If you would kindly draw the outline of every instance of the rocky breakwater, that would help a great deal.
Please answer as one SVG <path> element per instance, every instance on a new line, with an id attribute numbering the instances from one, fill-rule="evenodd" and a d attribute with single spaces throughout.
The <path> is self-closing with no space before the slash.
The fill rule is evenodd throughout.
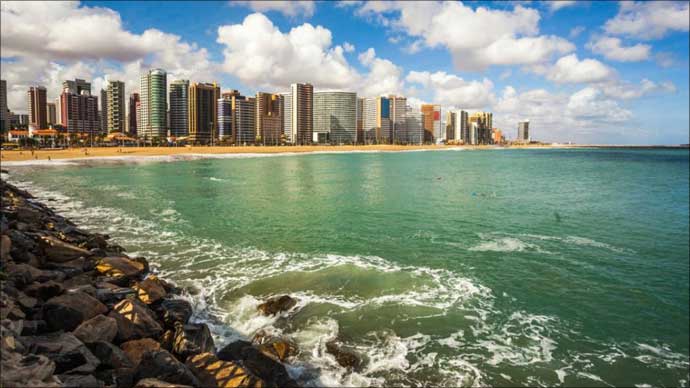
<path id="1" fill-rule="evenodd" d="M 150 272 L 146 258 L 127 256 L 123 248 L 108 242 L 109 236 L 83 230 L 34 199 L 30 194 L 2 181 L 0 185 L 2 204 L 0 211 L 0 283 L 1 387 L 241 387 L 296 386 L 282 363 L 295 354 L 293 343 L 278 338 L 258 337 L 253 341 L 236 341 L 217 351 L 208 326 L 204 323 L 191 323 L 192 306 L 178 296 L 179 290 Z M 269 315 L 294 305 L 294 301 L 287 296 L 268 301 L 262 308 Z"/>

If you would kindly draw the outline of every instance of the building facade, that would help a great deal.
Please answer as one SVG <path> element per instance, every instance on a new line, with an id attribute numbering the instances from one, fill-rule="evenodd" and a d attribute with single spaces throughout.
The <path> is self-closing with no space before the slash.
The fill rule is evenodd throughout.
<path id="1" fill-rule="evenodd" d="M 107 129 L 109 133 L 117 132 L 124 133 L 125 131 L 125 123 L 126 109 L 124 100 L 125 92 L 125 86 L 124 82 L 118 81 L 109 81 L 106 91 L 107 107 L 106 113 L 107 123 Z"/>
<path id="2" fill-rule="evenodd" d="M 140 121 L 137 129 L 140 137 L 147 139 L 158 138 L 164 138 L 167 134 L 167 73 L 161 69 L 151 69 L 140 77 L 140 100 L 141 108 Z"/>
<path id="3" fill-rule="evenodd" d="M 365 144 L 384 143 L 390 143 L 391 139 L 391 125 L 390 100 L 386 97 L 372 97 L 370 98 L 365 98 L 362 103 L 363 120 L 362 129 L 363 136 Z"/>
<path id="4" fill-rule="evenodd" d="M 279 94 L 274 94 L 260 92 L 256 94 L 256 106 L 255 110 L 256 116 L 255 120 L 257 141 L 266 145 L 280 145 L 283 135 L 283 113 L 284 105 L 283 96 Z"/>
<path id="5" fill-rule="evenodd" d="M 222 97 L 217 100 L 217 111 L 218 133 L 218 138 L 222 141 L 233 140 L 232 124 L 233 120 L 232 97 L 227 95 L 223 93 Z"/>
<path id="6" fill-rule="evenodd" d="M 217 138 L 217 102 L 220 97 L 220 87 L 214 83 L 193 83 L 189 88 L 188 110 L 189 120 L 189 141 L 205 144 L 210 143 Z"/>
<path id="7" fill-rule="evenodd" d="M 477 133 L 476 134 L 477 141 L 469 144 L 492 144 L 492 138 L 491 134 L 493 126 L 492 123 L 492 113 L 488 112 L 474 112 L 468 119 L 470 124 L 475 123 L 477 124 L 476 129 Z"/>
<path id="8" fill-rule="evenodd" d="M 8 132 L 10 128 L 9 111 L 7 103 L 7 85 L 6 80 L 0 80 L 0 135 Z"/>
<path id="9" fill-rule="evenodd" d="M 132 93 L 129 98 L 129 102 L 128 107 L 129 111 L 128 122 L 128 134 L 132 136 L 137 136 L 138 114 L 138 107 L 140 99 L 138 93 Z"/>
<path id="10" fill-rule="evenodd" d="M 292 95 L 290 91 L 286 93 L 281 93 L 283 104 L 283 138 L 285 142 L 291 144 L 295 142 L 292 136 Z"/>
<path id="11" fill-rule="evenodd" d="M 189 80 L 175 80 L 170 85 L 169 97 L 170 111 L 170 136 L 181 137 L 189 135 L 189 117 L 188 113 L 189 105 Z"/>
<path id="12" fill-rule="evenodd" d="M 100 89 L 100 109 L 99 113 L 100 125 L 100 130 L 103 132 L 107 132 L 108 126 L 108 107 L 107 88 L 107 84 L 105 89 Z"/>
<path id="13" fill-rule="evenodd" d="M 56 104 L 48 101 L 47 106 L 47 124 L 49 125 L 53 125 L 58 124 L 57 117 L 56 108 Z"/>
<path id="14" fill-rule="evenodd" d="M 424 116 L 425 141 L 428 142 L 437 143 L 441 141 L 445 138 L 441 125 L 441 106 L 432 104 L 422 104 L 421 111 Z"/>
<path id="15" fill-rule="evenodd" d="M 99 135 L 101 125 L 98 114 L 98 97 L 92 95 L 85 89 L 81 90 L 81 94 L 75 94 L 70 92 L 70 88 L 65 88 L 61 96 L 61 111 L 62 125 L 71 133 L 84 133 L 92 136 Z"/>
<path id="16" fill-rule="evenodd" d="M 29 128 L 38 129 L 47 129 L 47 96 L 45 87 L 39 86 L 33 86 L 28 89 L 27 96 L 29 123 Z"/>
<path id="17" fill-rule="evenodd" d="M 407 137 L 406 130 L 407 101 L 406 97 L 392 95 L 388 97 L 390 108 L 391 134 L 391 142 L 396 143 L 400 142 Z"/>
<path id="18" fill-rule="evenodd" d="M 62 87 L 63 91 L 66 90 L 72 94 L 81 95 L 83 90 L 91 94 L 91 84 L 82 79 L 76 79 L 74 80 L 67 80 L 63 82 Z"/>
<path id="19" fill-rule="evenodd" d="M 320 143 L 345 144 L 354 144 L 357 139 L 357 118 L 356 113 L 357 97 L 355 92 L 346 92 L 330 91 L 328 92 L 314 92 L 313 127 L 313 141 Z"/>
<path id="20" fill-rule="evenodd" d="M 310 84 L 302 84 L 298 83 L 291 85 L 291 124 L 292 138 L 294 143 L 300 145 L 307 144 L 311 144 L 313 136 L 313 86 Z"/>
<path id="21" fill-rule="evenodd" d="M 256 139 L 256 103 L 255 98 L 242 98 L 242 96 L 235 96 L 233 99 L 234 130 L 236 137 L 235 142 L 242 145 L 255 143 Z"/>
<path id="22" fill-rule="evenodd" d="M 517 140 L 520 141 L 525 142 L 529 142 L 530 140 L 529 127 L 529 121 L 523 121 L 518 123 L 518 129 Z"/>
<path id="23" fill-rule="evenodd" d="M 424 124 L 424 115 L 423 113 L 408 106 L 405 116 L 405 131 L 400 136 L 400 144 L 423 144 L 425 135 Z"/>

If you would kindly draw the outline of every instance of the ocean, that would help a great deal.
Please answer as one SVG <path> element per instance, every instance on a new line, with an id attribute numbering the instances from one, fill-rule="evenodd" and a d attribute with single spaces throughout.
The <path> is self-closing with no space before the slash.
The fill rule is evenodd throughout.
<path id="1" fill-rule="evenodd" d="M 110 163 L 52 167 L 42 165 L 12 169 L 10 179 L 83 227 L 108 234 L 131 254 L 144 256 L 165 277 L 187 288 L 196 309 L 194 319 L 210 322 L 218 346 L 260 331 L 286 336 L 298 344 L 300 352 L 289 368 L 291 374 L 314 385 L 331 386 L 480 386 L 555 385 L 580 386 L 688 386 L 689 374 L 689 150 L 573 149 L 502 150 L 288 155 L 167 162 Z M 298 298 L 298 306 L 285 317 L 261 317 L 255 307 L 268 297 L 282 293 Z M 340 367 L 325 350 L 325 343 L 335 338 L 362 357 L 362 366 L 353 372 Z"/>

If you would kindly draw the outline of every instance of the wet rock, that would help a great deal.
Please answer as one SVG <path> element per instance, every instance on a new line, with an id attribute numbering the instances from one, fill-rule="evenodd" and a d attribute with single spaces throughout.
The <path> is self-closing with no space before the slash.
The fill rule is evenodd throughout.
<path id="1" fill-rule="evenodd" d="M 197 324 L 188 324 L 184 325 L 178 322 L 176 325 L 173 346 L 173 353 L 183 360 L 192 355 L 208 352 L 214 352 L 215 349 L 214 342 L 209 329 L 205 323 Z"/>
<path id="2" fill-rule="evenodd" d="M 134 367 L 138 366 L 142 358 L 144 353 L 152 351 L 156 351 L 161 348 L 160 344 L 156 341 L 150 338 L 142 338 L 144 339 L 132 340 L 121 344 L 121 348 L 128 357 L 132 362 Z"/>
<path id="3" fill-rule="evenodd" d="M 100 314 L 104 314 L 108 311 L 107 307 L 94 298 L 85 293 L 79 292 L 66 294 L 49 299 L 42 307 L 43 319 L 48 323 L 50 330 L 63 330 L 70 331 L 75 329 L 79 324 Z"/>
<path id="4" fill-rule="evenodd" d="M 55 364 L 55 374 L 71 372 L 69 373 L 91 373 L 97 368 L 100 363 L 98 359 L 85 347 L 83 343 L 70 333 L 63 333 L 59 332 L 38 336 L 20 337 L 20 341 L 25 345 L 30 353 L 41 354 L 51 359 Z"/>
<path id="5" fill-rule="evenodd" d="M 167 299 L 162 302 L 160 308 L 162 312 L 162 317 L 166 327 L 173 329 L 175 327 L 175 323 L 178 322 L 185 324 L 188 322 L 192 314 L 192 307 L 190 303 L 181 299 Z"/>
<path id="6" fill-rule="evenodd" d="M 148 269 L 148 265 L 141 262 L 126 257 L 116 256 L 112 256 L 108 257 L 104 257 L 97 262 L 96 271 L 101 274 L 108 277 L 117 279 L 134 280 L 140 278 Z"/>
<path id="7" fill-rule="evenodd" d="M 170 352 L 172 352 L 174 342 L 175 332 L 172 330 L 166 330 L 161 337 L 160 344 L 161 348 L 162 348 Z"/>
<path id="8" fill-rule="evenodd" d="M 156 276 L 152 276 L 144 280 L 135 284 L 134 288 L 137 292 L 138 298 L 143 302 L 147 304 L 152 304 L 160 300 L 166 296 L 166 292 L 164 288 Z"/>
<path id="9" fill-rule="evenodd" d="M 24 320 L 21 335 L 24 336 L 30 336 L 43 334 L 48 331 L 48 326 L 44 320 Z"/>
<path id="10" fill-rule="evenodd" d="M 118 331 L 117 338 L 119 342 L 127 341 L 132 339 L 145 338 L 149 337 L 156 338 L 161 334 L 163 330 L 156 320 L 155 314 L 144 304 L 137 300 L 133 300 L 125 299 L 114 306 L 112 311 L 107 315 L 117 320 Z"/>
<path id="11" fill-rule="evenodd" d="M 104 382 L 98 379 L 92 375 L 72 375 L 65 374 L 56 376 L 62 383 L 62 387 L 75 388 L 100 388 L 105 386 Z"/>
<path id="12" fill-rule="evenodd" d="M 351 370 L 353 369 L 357 369 L 360 367 L 361 361 L 359 357 L 353 352 L 343 348 L 334 341 L 329 341 L 331 342 L 326 343 L 326 351 L 330 354 L 334 356 L 336 360 L 341 366 Z"/>
<path id="13" fill-rule="evenodd" d="M 122 368 L 131 368 L 135 366 L 126 354 L 119 348 L 109 342 L 101 341 L 97 341 L 86 344 L 87 348 L 91 351 L 92 354 L 98 358 L 101 364 L 109 368 L 117 369 Z"/>
<path id="14" fill-rule="evenodd" d="M 57 296 L 63 293 L 64 291 L 62 284 L 54 281 L 48 281 L 43 283 L 33 283 L 24 289 L 24 293 L 29 296 L 37 298 L 42 300 L 46 300 Z"/>
<path id="15" fill-rule="evenodd" d="M 35 251 L 38 247 L 36 243 L 33 239 L 29 237 L 25 234 L 17 230 L 9 230 L 7 233 L 11 241 L 10 253 L 15 260 L 18 258 L 18 253 L 30 251 Z"/>
<path id="16" fill-rule="evenodd" d="M 50 236 L 42 236 L 39 240 L 39 242 L 44 251 L 46 258 L 51 261 L 58 262 L 66 262 L 82 257 L 87 257 L 91 256 L 91 252 L 72 244 L 63 241 L 57 238 Z"/>
<path id="17" fill-rule="evenodd" d="M 187 366 L 179 361 L 168 352 L 164 350 L 157 350 L 159 351 L 148 352 L 144 354 L 136 372 L 136 380 L 139 381 L 146 378 L 156 378 L 170 383 L 195 386 L 201 385 L 196 377 L 192 373 Z"/>
<path id="18" fill-rule="evenodd" d="M 230 361 L 221 361 L 211 353 L 202 353 L 188 358 L 186 364 L 192 372 L 199 380 L 202 386 L 207 387 L 262 387 L 266 385 L 265 382 L 253 375 L 247 370 L 237 363 Z"/>
<path id="19" fill-rule="evenodd" d="M 235 341 L 222 349 L 216 354 L 220 360 L 238 362 L 250 371 L 254 375 L 265 381 L 268 385 L 287 386 L 295 386 L 297 385 L 289 376 L 285 368 L 282 364 L 267 356 L 249 342 L 245 341 Z"/>
<path id="20" fill-rule="evenodd" d="M 92 237 L 87 240 L 85 244 L 85 248 L 88 249 L 98 248 L 103 249 L 107 248 L 108 244 L 107 241 L 106 236 L 99 234 L 93 234 Z"/>
<path id="21" fill-rule="evenodd" d="M 191 388 L 191 386 L 186 385 L 172 384 L 167 382 L 152 378 L 147 378 L 141 380 L 137 382 L 134 388 Z"/>
<path id="22" fill-rule="evenodd" d="M 73 334 L 80 340 L 85 343 L 89 343 L 99 341 L 111 342 L 117 336 L 117 324 L 116 319 L 99 314 L 92 318 L 83 322 L 74 330 Z"/>
<path id="23" fill-rule="evenodd" d="M 261 304 L 257 307 L 260 312 L 264 315 L 274 315 L 289 310 L 295 306 L 297 302 L 297 300 L 287 295 L 275 297 L 269 299 L 265 302 Z"/>
<path id="24" fill-rule="evenodd" d="M 272 338 L 258 346 L 259 350 L 264 354 L 272 358 L 277 361 L 283 362 L 296 354 L 298 349 L 296 344 L 293 342 L 283 338 Z"/>
<path id="25" fill-rule="evenodd" d="M 137 293 L 134 289 L 126 287 L 120 287 L 113 284 L 114 288 L 99 288 L 95 290 L 95 296 L 98 300 L 107 305 L 115 304 L 131 295 L 135 295 Z"/>

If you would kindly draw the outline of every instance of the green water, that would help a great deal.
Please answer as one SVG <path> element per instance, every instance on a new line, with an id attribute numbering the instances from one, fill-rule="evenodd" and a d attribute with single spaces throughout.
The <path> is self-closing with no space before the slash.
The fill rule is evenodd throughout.
<path id="1" fill-rule="evenodd" d="M 688 219 L 689 154 L 687 150 L 590 150 L 580 149 L 331 154 L 202 160 L 178 162 L 15 168 L 12 178 L 85 227 L 106 233 L 132 253 L 147 256 L 166 277 L 197 290 L 190 296 L 198 310 L 195 319 L 211 319 L 218 344 L 251 335 L 261 328 L 293 338 L 302 349 L 291 372 L 316 385 L 558 385 L 581 386 L 688 385 L 689 280 Z M 259 317 L 254 310 L 263 298 L 285 292 L 301 300 L 288 319 Z M 324 351 L 326 342 L 336 337 L 364 358 L 363 368 L 352 373 L 343 369 Z"/>

